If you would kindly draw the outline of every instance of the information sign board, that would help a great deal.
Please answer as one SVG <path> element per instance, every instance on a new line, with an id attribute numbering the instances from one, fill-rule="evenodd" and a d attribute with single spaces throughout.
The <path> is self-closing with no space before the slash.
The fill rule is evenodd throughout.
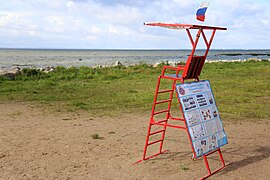
<path id="1" fill-rule="evenodd" d="M 192 143 L 193 148 L 195 152 L 196 158 L 208 153 L 219 148 L 227 143 L 227 136 L 224 130 L 220 116 L 217 108 L 209 81 L 205 80 L 204 81 L 194 82 L 181 84 L 177 84 L 176 87 L 178 95 L 182 108 L 182 109 Z"/>

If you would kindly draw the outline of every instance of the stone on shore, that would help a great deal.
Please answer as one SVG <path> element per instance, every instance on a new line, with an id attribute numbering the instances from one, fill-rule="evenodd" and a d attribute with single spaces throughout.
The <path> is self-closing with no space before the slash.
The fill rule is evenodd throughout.
<path id="1" fill-rule="evenodd" d="M 47 73 L 55 71 L 55 67 L 46 67 L 46 68 L 42 70 L 42 72 Z"/>
<path id="2" fill-rule="evenodd" d="M 123 66 L 123 65 L 120 61 L 116 61 L 113 65 L 113 67 L 118 67 L 116 66 L 120 67 L 118 66 Z"/>
<path id="3" fill-rule="evenodd" d="M 157 67 L 161 64 L 165 64 L 170 66 L 174 66 L 174 67 L 178 65 L 179 63 L 180 62 L 172 61 L 165 61 L 167 62 L 162 61 L 160 62 L 158 62 L 153 65 L 153 67 Z"/>
<path id="4" fill-rule="evenodd" d="M 17 67 L 12 69 L 6 70 L 0 70 L 0 77 L 5 77 L 9 79 L 13 79 L 11 80 L 15 79 L 15 77 L 19 75 L 21 72 L 21 68 Z"/>

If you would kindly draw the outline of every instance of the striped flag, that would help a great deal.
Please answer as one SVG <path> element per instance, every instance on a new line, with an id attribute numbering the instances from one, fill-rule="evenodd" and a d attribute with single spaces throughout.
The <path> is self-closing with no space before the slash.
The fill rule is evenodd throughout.
<path id="1" fill-rule="evenodd" d="M 202 2 L 198 10 L 197 11 L 196 16 L 198 17 L 196 19 L 200 21 L 204 22 L 205 18 L 205 14 L 207 9 L 209 5 L 209 2 Z"/>

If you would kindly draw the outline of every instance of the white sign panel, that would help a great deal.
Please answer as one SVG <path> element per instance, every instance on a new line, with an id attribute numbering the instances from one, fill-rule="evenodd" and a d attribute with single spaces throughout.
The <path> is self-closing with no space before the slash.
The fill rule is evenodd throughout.
<path id="1" fill-rule="evenodd" d="M 212 91 L 210 85 L 209 81 L 204 81 L 194 82 L 182 84 L 177 84 L 176 87 L 178 95 L 182 108 L 187 125 L 190 136 L 195 153 L 197 158 L 201 156 L 219 148 L 227 143 L 227 135 L 226 135 L 217 109 Z"/>

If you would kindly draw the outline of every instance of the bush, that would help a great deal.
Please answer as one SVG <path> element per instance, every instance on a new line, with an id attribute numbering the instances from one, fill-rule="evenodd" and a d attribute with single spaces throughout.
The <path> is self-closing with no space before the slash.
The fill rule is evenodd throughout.
<path id="1" fill-rule="evenodd" d="M 48 77 L 48 74 L 45 73 L 38 69 L 25 68 L 24 70 L 23 68 L 20 75 L 16 77 L 16 80 L 24 80 L 22 81 L 29 80 L 36 80 L 43 79 Z"/>

